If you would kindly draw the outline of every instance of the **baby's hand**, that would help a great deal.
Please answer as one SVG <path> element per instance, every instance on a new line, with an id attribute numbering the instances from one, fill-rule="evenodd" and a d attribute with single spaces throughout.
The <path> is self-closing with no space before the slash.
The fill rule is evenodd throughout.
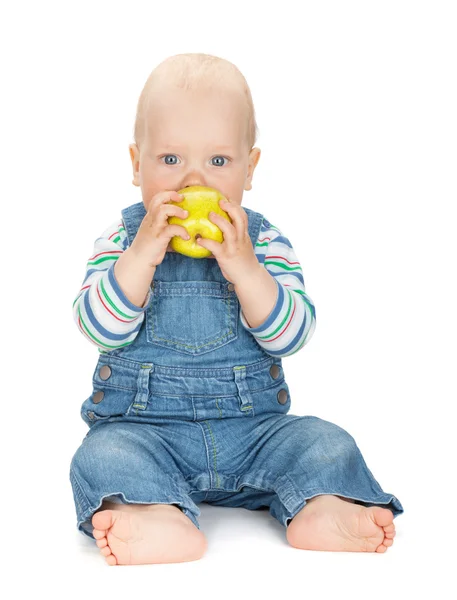
<path id="1" fill-rule="evenodd" d="M 186 230 L 183 226 L 177 225 L 169 225 L 167 219 L 171 216 L 176 216 L 182 219 L 187 218 L 189 212 L 169 202 L 181 202 L 184 198 L 174 190 L 158 192 L 151 200 L 146 214 L 131 245 L 132 251 L 139 257 L 143 259 L 151 266 L 158 266 L 163 260 L 165 253 L 169 247 L 169 243 L 172 237 L 179 236 L 186 240 L 191 239 Z"/>
<path id="2" fill-rule="evenodd" d="M 224 278 L 237 285 L 241 280 L 249 280 L 253 274 L 258 273 L 260 265 L 250 238 L 248 228 L 248 217 L 246 212 L 240 205 L 224 200 L 219 200 L 219 207 L 228 213 L 231 219 L 231 223 L 219 215 L 213 212 L 209 214 L 209 219 L 222 230 L 224 240 L 222 243 L 202 237 L 197 239 L 197 243 L 212 252 L 218 263 Z"/>

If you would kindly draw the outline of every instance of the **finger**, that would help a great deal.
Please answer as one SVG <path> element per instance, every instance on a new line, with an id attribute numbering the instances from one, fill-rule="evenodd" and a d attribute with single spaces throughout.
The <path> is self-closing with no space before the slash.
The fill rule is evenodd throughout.
<path id="1" fill-rule="evenodd" d="M 243 239 L 247 232 L 248 228 L 248 224 L 247 215 L 240 205 L 233 204 L 224 200 L 220 200 L 219 204 L 221 209 L 227 213 L 231 219 L 236 232 L 237 239 Z"/>
<path id="2" fill-rule="evenodd" d="M 223 234 L 224 239 L 228 239 L 233 240 L 236 236 L 236 232 L 235 227 L 219 214 L 212 212 L 210 212 L 208 216 L 211 221 L 220 228 Z"/>
<path id="3" fill-rule="evenodd" d="M 217 257 L 219 253 L 222 244 L 214 240 L 210 240 L 206 238 L 200 237 L 196 239 L 196 243 L 200 246 L 201 246 L 211 251 L 215 258 L 216 257 Z"/>
<path id="4" fill-rule="evenodd" d="M 167 191 L 160 192 L 153 196 L 149 204 L 148 209 L 149 210 L 163 204 L 170 202 L 180 202 L 185 198 L 177 192 L 173 190 L 165 190 Z"/>
<path id="5" fill-rule="evenodd" d="M 188 216 L 188 211 L 183 209 L 175 204 L 171 204 L 165 203 L 159 207 L 160 213 L 166 218 L 171 216 L 175 216 L 182 219 L 186 219 Z"/>
<path id="6" fill-rule="evenodd" d="M 185 228 L 181 226 L 177 225 L 167 225 L 169 226 L 165 227 L 164 231 L 167 237 L 171 239 L 171 237 L 178 236 L 187 241 L 188 240 L 190 239 L 190 236 Z"/>

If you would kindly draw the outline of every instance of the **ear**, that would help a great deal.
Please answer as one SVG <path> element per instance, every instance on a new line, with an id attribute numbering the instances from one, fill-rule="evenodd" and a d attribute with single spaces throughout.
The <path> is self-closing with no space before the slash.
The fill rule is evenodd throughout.
<path id="1" fill-rule="evenodd" d="M 133 178 L 132 182 L 134 186 L 140 187 L 139 176 L 139 163 L 140 153 L 138 148 L 136 144 L 129 144 L 129 151 L 132 163 L 133 173 Z"/>
<path id="2" fill-rule="evenodd" d="M 254 171 L 257 165 L 260 158 L 261 152 L 260 148 L 254 147 L 251 151 L 249 156 L 248 171 L 244 189 L 248 191 L 252 189 L 252 179 Z"/>

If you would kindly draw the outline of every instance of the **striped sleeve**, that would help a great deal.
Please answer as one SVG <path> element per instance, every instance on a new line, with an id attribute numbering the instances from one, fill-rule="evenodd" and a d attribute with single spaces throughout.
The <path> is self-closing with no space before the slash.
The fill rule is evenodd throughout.
<path id="1" fill-rule="evenodd" d="M 306 294 L 303 275 L 301 267 L 290 242 L 276 227 L 263 218 L 261 229 L 255 247 L 255 252 L 259 261 L 275 279 L 278 287 L 278 294 L 276 303 L 270 314 L 260 326 L 253 328 L 249 327 L 241 309 L 240 316 L 243 326 L 252 333 L 259 344 L 267 353 L 273 356 L 283 357 L 291 355 L 299 351 L 311 338 L 315 329 L 316 321 L 315 307 L 311 298 Z"/>
<path id="2" fill-rule="evenodd" d="M 118 348 L 131 344 L 137 335 L 144 318 L 144 314 L 150 298 L 150 289 L 142 307 L 135 306 L 126 296 L 120 287 L 114 273 L 114 266 L 118 258 L 128 246 L 128 242 L 122 219 L 118 219 L 103 232 L 100 237 L 95 240 L 93 252 L 87 263 L 85 276 L 81 287 L 73 303 L 73 313 L 74 319 L 81 333 L 93 344 L 97 347 L 100 353 L 106 353 Z"/>

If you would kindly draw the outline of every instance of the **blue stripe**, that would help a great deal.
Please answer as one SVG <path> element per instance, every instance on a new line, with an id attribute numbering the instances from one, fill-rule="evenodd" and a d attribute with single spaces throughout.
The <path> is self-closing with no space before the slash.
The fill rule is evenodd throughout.
<path id="1" fill-rule="evenodd" d="M 289 345 L 282 349 L 282 353 L 287 354 L 293 347 L 297 345 L 298 341 L 301 337 L 305 328 L 307 325 L 308 320 L 307 319 L 307 314 L 305 310 L 305 316 L 299 330 L 298 331 Z"/>
<path id="2" fill-rule="evenodd" d="M 278 351 L 267 349 L 263 346 L 261 347 L 269 354 L 273 356 L 277 356 L 280 357 L 284 354 L 283 350 L 276 350 Z"/>
<path id="3" fill-rule="evenodd" d="M 89 300 L 89 290 L 86 290 L 84 296 L 84 306 L 86 310 L 87 316 L 93 328 L 97 333 L 102 335 L 106 338 L 113 341 L 125 341 L 133 333 L 138 331 L 143 323 L 138 324 L 134 330 L 129 332 L 126 334 L 114 334 L 102 326 L 97 320 L 91 308 Z"/>
<path id="4" fill-rule="evenodd" d="M 282 276 L 282 275 L 293 276 L 297 278 L 300 282 L 304 289 L 304 280 L 303 276 L 300 272 L 296 271 L 288 272 L 290 271 L 281 270 L 278 272 L 272 270 L 275 269 L 281 269 L 281 267 L 277 267 L 276 265 L 270 265 L 270 264 L 266 266 L 266 267 L 269 273 L 275 277 Z M 289 285 L 289 282 L 286 283 Z"/>
<path id="5" fill-rule="evenodd" d="M 135 305 L 128 299 L 123 291 L 119 285 L 114 274 L 114 270 L 115 262 L 109 268 L 107 272 L 108 274 L 108 280 L 112 287 L 114 292 L 118 297 L 125 305 L 128 309 L 137 313 L 141 313 L 145 311 L 145 308 L 142 308 Z"/>
<path id="6" fill-rule="evenodd" d="M 83 283 L 81 287 L 82 287 L 87 279 L 92 273 L 96 272 L 100 272 L 102 270 L 100 269 L 89 269 L 86 273 L 86 274 L 84 278 Z"/>
<path id="7" fill-rule="evenodd" d="M 285 300 L 285 296 L 284 287 L 275 279 L 276 284 L 278 288 L 278 296 L 276 304 L 272 312 L 264 324 L 261 325 L 256 328 L 249 328 L 249 331 L 254 334 L 260 334 L 265 332 L 272 324 L 280 313 L 283 307 Z"/>
<path id="8" fill-rule="evenodd" d="M 270 246 L 275 243 L 281 243 L 292 249 L 292 246 L 289 240 L 285 236 L 281 235 L 279 235 L 270 241 L 268 247 L 268 251 L 271 251 Z"/>
<path id="9" fill-rule="evenodd" d="M 257 255 L 258 259 L 258 262 L 263 265 L 265 261 L 265 254 L 259 254 Z"/>

